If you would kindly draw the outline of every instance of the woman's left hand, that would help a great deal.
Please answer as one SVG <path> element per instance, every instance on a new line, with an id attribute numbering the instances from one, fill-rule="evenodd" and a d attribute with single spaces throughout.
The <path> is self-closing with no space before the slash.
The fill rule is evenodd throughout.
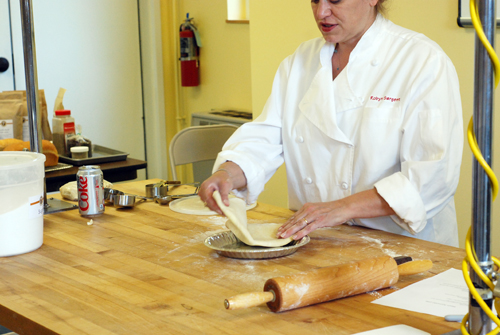
<path id="1" fill-rule="evenodd" d="M 370 218 L 391 215 L 395 214 L 394 210 L 388 204 L 377 192 L 375 188 L 354 194 L 342 199 L 330 202 L 314 203 L 307 203 L 299 210 L 282 226 L 278 229 L 277 238 L 286 238 L 292 236 L 294 240 L 298 240 L 315 230 L 319 228 L 336 226 L 355 218 Z"/>
<path id="2" fill-rule="evenodd" d="M 279 238 L 287 238 L 293 235 L 293 240 L 298 240 L 307 235 L 311 232 L 319 228 L 326 227 L 331 227 L 339 225 L 350 219 L 346 215 L 347 203 L 342 199 L 337 201 L 318 203 L 307 203 L 299 210 L 283 225 L 278 229 L 277 236 Z"/>

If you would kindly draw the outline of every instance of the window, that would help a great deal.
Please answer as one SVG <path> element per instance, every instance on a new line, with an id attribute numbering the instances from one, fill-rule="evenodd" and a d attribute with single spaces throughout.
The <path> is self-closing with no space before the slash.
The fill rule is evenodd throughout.
<path id="1" fill-rule="evenodd" d="M 231 23 L 249 23 L 249 0 L 227 0 L 227 18 L 226 22 Z"/>

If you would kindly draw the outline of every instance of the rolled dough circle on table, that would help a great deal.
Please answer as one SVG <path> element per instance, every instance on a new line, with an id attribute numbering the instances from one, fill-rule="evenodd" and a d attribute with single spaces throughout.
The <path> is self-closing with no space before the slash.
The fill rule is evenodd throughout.
<path id="1" fill-rule="evenodd" d="M 230 199 L 230 206 L 225 206 L 218 191 L 214 191 L 213 196 L 219 206 L 228 219 L 226 225 L 237 238 L 244 243 L 251 246 L 276 247 L 283 246 L 293 241 L 292 237 L 284 239 L 277 239 L 276 234 L 278 229 L 282 224 L 278 223 L 250 224 L 247 222 L 247 218 L 244 201 L 238 198 Z"/>
<path id="2" fill-rule="evenodd" d="M 169 203 L 170 209 L 176 212 L 184 214 L 199 215 L 220 215 L 214 211 L 210 210 L 201 200 L 199 196 L 193 196 L 177 199 Z M 250 205 L 246 205 L 246 210 L 249 210 L 255 208 L 257 204 L 257 202 Z M 230 199 L 236 199 L 233 195 Z"/>

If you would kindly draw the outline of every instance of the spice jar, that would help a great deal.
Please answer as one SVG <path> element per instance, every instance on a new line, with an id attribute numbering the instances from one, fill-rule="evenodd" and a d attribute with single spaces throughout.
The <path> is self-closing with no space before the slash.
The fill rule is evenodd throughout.
<path id="1" fill-rule="evenodd" d="M 84 159 L 88 158 L 89 147 L 85 146 L 73 146 L 75 147 L 71 147 L 71 157 L 74 159 Z"/>
<path id="2" fill-rule="evenodd" d="M 69 136 L 75 134 L 75 121 L 73 117 L 71 117 L 71 110 L 56 110 L 52 122 L 53 138 L 53 142 L 59 154 L 65 156 L 70 157 L 71 155 L 67 144 L 67 140 Z"/>
<path id="3" fill-rule="evenodd" d="M 84 146 L 88 147 L 88 157 L 92 157 L 92 142 L 87 138 L 81 135 L 81 130 L 78 130 L 79 133 L 75 134 L 76 135 L 71 135 L 66 138 L 67 148 L 71 151 L 72 146 L 73 147 L 79 147 Z M 81 128 L 78 124 L 77 128 L 79 127 Z"/>

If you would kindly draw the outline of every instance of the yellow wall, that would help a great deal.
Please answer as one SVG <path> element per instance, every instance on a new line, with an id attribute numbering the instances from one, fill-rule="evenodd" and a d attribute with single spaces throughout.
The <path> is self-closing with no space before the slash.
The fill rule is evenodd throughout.
<path id="1" fill-rule="evenodd" d="M 227 9 L 226 0 L 161 0 L 164 54 L 165 80 L 165 92 L 167 128 L 167 139 L 168 143 L 177 132 L 191 125 L 191 114 L 216 109 L 232 109 L 248 111 L 252 111 L 250 84 L 250 57 L 249 24 L 236 24 L 226 23 Z M 195 18 L 193 22 L 199 30 L 202 43 L 200 51 L 200 85 L 196 87 L 180 87 L 179 42 L 179 27 L 186 17 L 187 12 L 191 18 Z M 177 177 L 184 182 L 193 182 L 191 168 L 177 167 Z"/>
<path id="2" fill-rule="evenodd" d="M 178 27 L 169 18 L 174 17 L 174 7 L 172 1 L 161 1 L 161 12 L 162 20 L 161 24 L 162 30 L 163 69 L 164 77 L 164 97 L 166 113 L 165 115 L 166 125 L 165 124 L 168 144 L 177 131 L 176 111 L 178 104 L 177 84 L 176 75 L 177 64 L 176 45 L 177 40 L 171 37 L 178 31 Z"/>
<path id="3" fill-rule="evenodd" d="M 179 0 L 179 13 L 190 11 L 202 33 L 204 48 L 202 52 L 202 85 L 198 88 L 182 88 L 181 108 L 187 113 L 215 108 L 236 108 L 253 110 L 254 116 L 259 115 L 270 92 L 273 78 L 278 65 L 285 57 L 293 52 L 301 42 L 319 35 L 310 10 L 310 2 L 305 0 L 250 0 L 251 25 L 234 25 L 225 23 L 225 0 Z M 455 65 L 460 81 L 465 125 L 472 114 L 473 98 L 474 52 L 474 32 L 472 28 L 461 28 L 457 26 L 458 0 L 389 0 L 387 17 L 395 23 L 416 31 L 423 33 L 441 45 Z M 465 142 L 460 182 L 456 196 L 456 203 L 461 245 L 471 221 L 472 156 Z M 287 207 L 285 171 L 279 172 L 267 186 L 259 201 Z M 499 200 L 493 205 L 492 224 L 500 225 Z M 496 117 L 494 143 L 500 141 L 500 118 Z M 493 166 L 499 166 L 500 152 L 499 147 L 494 147 Z M 499 240 L 500 228 L 493 227 L 493 240 Z M 500 245 L 493 245 L 493 253 L 500 256 Z M 178 14 L 178 26 L 185 15 Z M 497 92 L 495 96 L 497 102 L 499 97 Z"/>
<path id="4" fill-rule="evenodd" d="M 294 52 L 301 42 L 319 36 L 319 32 L 315 25 L 312 15 L 309 1 L 301 0 L 251 0 L 250 5 L 250 33 L 252 84 L 252 101 L 254 118 L 259 115 L 270 93 L 274 76 L 279 65 L 284 58 Z M 283 165 L 266 185 L 264 191 L 259 197 L 259 201 L 283 207 L 288 207 L 286 177 L 284 166 Z"/>
<path id="5" fill-rule="evenodd" d="M 200 32 L 202 43 L 200 54 L 200 87 L 181 87 L 181 112 L 186 118 L 186 126 L 190 126 L 190 113 L 206 111 L 213 109 L 234 109 L 251 111 L 250 72 L 250 57 L 249 24 L 236 24 L 226 23 L 227 9 L 227 0 L 179 0 L 177 11 L 177 27 L 182 23 L 187 12 L 194 18 L 194 22 Z"/>

